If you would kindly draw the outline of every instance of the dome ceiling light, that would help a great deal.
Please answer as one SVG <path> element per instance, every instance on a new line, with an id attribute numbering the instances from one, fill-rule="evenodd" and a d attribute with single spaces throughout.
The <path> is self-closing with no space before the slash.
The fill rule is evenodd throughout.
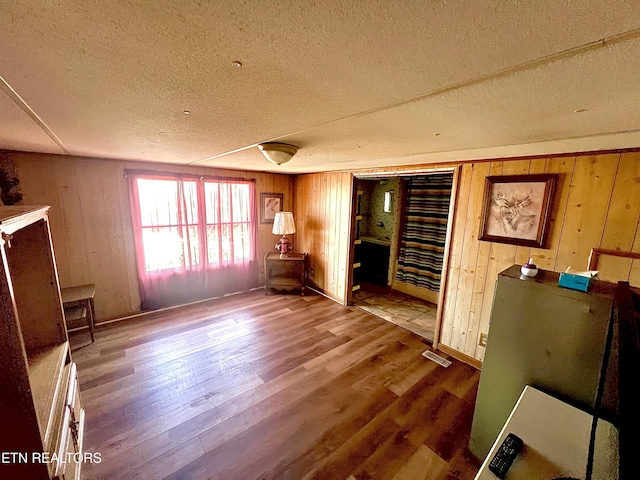
<path id="1" fill-rule="evenodd" d="M 286 163 L 295 155 L 299 147 L 289 144 L 274 142 L 268 142 L 257 145 L 258 147 L 266 159 L 272 163 L 278 165 Z"/>

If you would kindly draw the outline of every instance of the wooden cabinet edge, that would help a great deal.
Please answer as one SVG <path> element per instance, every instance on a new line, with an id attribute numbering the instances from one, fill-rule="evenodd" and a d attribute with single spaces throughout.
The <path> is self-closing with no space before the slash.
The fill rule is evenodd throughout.
<path id="1" fill-rule="evenodd" d="M 64 372 L 69 352 L 68 342 L 64 342 L 49 349 L 29 357 L 29 378 L 40 429 L 45 447 L 49 445 L 52 438 L 53 430 L 56 426 L 55 421 L 56 412 L 60 413 L 58 407 L 62 398 L 66 393 L 66 386 Z"/>
<path id="2" fill-rule="evenodd" d="M 22 206 L 14 207 L 0 206 L 0 247 L 2 253 L 0 301 L 3 306 L 0 319 L 7 327 L 6 331 L 11 335 L 4 344 L 8 347 L 0 351 L 0 360 L 5 366 L 5 374 L 11 379 L 1 397 L 5 414 L 15 420 L 5 425 L 11 435 L 2 442 L 3 450 L 10 450 L 31 455 L 27 462 L 10 465 L 8 469 L 16 473 L 11 478 L 79 478 L 80 463 L 76 463 L 77 457 L 81 447 L 75 448 L 74 438 L 81 437 L 84 414 L 81 405 L 79 391 L 75 388 L 75 405 L 83 421 L 76 423 L 73 411 L 68 405 L 69 390 L 77 381 L 71 358 L 60 297 L 59 285 L 48 221 L 48 206 Z M 51 461 L 37 461 L 36 453 L 48 455 Z"/>
<path id="3" fill-rule="evenodd" d="M 48 220 L 48 214 L 49 206 L 0 206 L 0 230 L 5 234 L 11 234 L 42 219 Z"/>

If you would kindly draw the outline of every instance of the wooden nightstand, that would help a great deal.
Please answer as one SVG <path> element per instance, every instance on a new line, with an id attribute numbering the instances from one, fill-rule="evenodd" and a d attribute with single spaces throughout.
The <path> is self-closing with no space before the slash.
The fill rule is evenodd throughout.
<path id="1" fill-rule="evenodd" d="M 298 253 L 289 253 L 287 257 L 281 258 L 279 253 L 271 252 L 266 255 L 264 259 L 265 281 L 265 294 L 270 294 L 274 290 L 283 290 L 287 291 L 299 289 L 304 296 L 305 287 L 306 267 L 306 254 Z"/>

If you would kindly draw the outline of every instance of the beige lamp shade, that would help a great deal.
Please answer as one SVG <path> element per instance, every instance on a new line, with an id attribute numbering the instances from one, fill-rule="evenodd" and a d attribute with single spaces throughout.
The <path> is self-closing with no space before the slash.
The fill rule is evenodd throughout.
<path id="1" fill-rule="evenodd" d="M 296 232 L 296 230 L 292 212 L 276 212 L 275 214 L 272 232 L 273 234 L 282 235 L 292 234 Z"/>

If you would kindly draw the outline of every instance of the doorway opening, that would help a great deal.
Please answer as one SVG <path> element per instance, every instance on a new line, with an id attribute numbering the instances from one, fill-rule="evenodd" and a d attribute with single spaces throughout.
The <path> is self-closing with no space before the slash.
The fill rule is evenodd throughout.
<path id="1" fill-rule="evenodd" d="M 457 169 L 443 169 L 407 174 L 355 175 L 354 182 L 350 290 L 349 303 L 413 332 L 437 346 L 444 284 L 457 177 Z"/>

